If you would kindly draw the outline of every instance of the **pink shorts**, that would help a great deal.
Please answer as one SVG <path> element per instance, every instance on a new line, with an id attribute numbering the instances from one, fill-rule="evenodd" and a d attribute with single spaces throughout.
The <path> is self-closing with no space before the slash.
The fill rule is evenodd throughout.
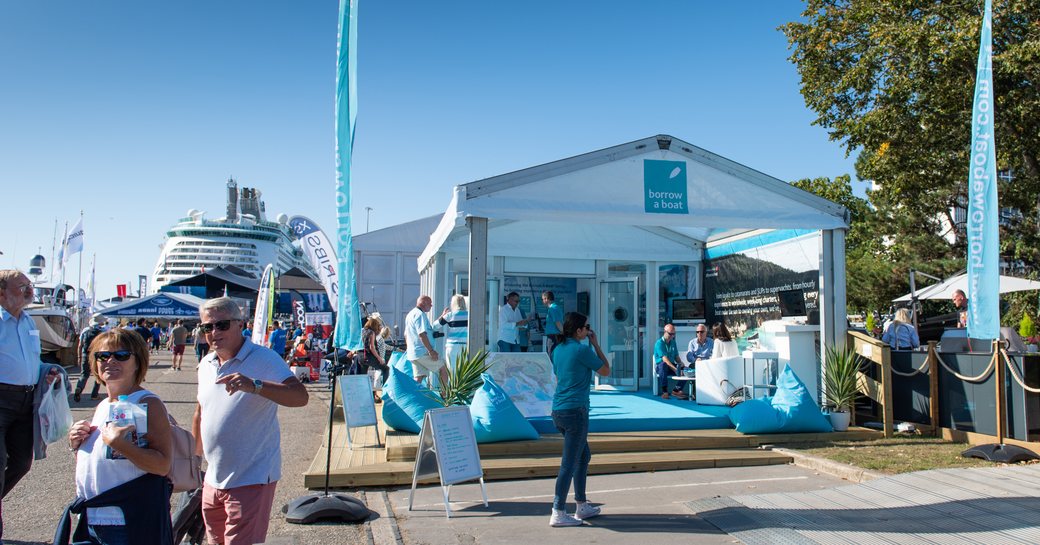
<path id="1" fill-rule="evenodd" d="M 203 489 L 202 508 L 208 542 L 212 544 L 229 545 L 251 545 L 265 542 L 277 483 L 273 482 L 268 484 L 251 485 L 227 489 L 216 489 L 205 483 Z"/>

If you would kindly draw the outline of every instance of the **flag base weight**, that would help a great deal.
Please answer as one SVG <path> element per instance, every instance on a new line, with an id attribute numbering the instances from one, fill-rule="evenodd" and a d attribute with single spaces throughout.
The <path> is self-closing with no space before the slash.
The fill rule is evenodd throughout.
<path id="1" fill-rule="evenodd" d="M 297 524 L 309 524 L 322 520 L 332 520 L 344 522 L 360 522 L 366 520 L 370 514 L 369 509 L 358 499 L 345 494 L 328 493 L 317 493 L 296 498 L 283 507 L 287 522 Z"/>
<path id="2" fill-rule="evenodd" d="M 962 452 L 961 456 L 967 458 L 978 458 L 993 462 L 1012 463 L 1040 459 L 1040 456 L 1029 450 L 1015 445 L 999 444 L 986 444 L 984 445 L 977 445 Z"/>

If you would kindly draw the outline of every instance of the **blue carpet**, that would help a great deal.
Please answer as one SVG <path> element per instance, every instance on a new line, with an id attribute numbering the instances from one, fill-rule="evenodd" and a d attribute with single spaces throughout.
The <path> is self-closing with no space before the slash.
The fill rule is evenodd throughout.
<path id="1" fill-rule="evenodd" d="M 723 406 L 698 405 L 695 401 L 673 399 L 665 400 L 646 392 L 592 392 L 590 398 L 591 405 L 590 422 L 590 432 L 651 431 L 697 429 L 724 429 L 733 427 L 728 415 L 731 408 Z M 558 433 L 553 425 L 551 417 L 528 418 L 539 434 Z"/>

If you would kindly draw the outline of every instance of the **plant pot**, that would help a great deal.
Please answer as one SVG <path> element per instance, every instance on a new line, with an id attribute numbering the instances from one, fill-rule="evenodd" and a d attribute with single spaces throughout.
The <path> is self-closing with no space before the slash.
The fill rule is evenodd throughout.
<path id="1" fill-rule="evenodd" d="M 829 418 L 834 431 L 843 432 L 848 430 L 850 419 L 850 413 L 846 411 L 839 412 L 837 411 L 833 411 L 829 413 Z"/>

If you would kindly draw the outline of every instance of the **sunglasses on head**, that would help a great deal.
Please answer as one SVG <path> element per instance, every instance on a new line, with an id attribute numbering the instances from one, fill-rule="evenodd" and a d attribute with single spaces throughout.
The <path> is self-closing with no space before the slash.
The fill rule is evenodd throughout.
<path id="1" fill-rule="evenodd" d="M 94 357 L 97 362 L 107 361 L 113 357 L 116 361 L 123 362 L 127 361 L 132 355 L 131 350 L 119 350 L 117 351 L 100 351 L 94 352 Z"/>
<path id="2" fill-rule="evenodd" d="M 215 329 L 221 331 L 226 331 L 231 328 L 231 323 L 235 320 L 228 319 L 222 320 L 211 323 L 204 323 L 199 326 L 202 332 L 207 333 L 211 333 Z"/>

